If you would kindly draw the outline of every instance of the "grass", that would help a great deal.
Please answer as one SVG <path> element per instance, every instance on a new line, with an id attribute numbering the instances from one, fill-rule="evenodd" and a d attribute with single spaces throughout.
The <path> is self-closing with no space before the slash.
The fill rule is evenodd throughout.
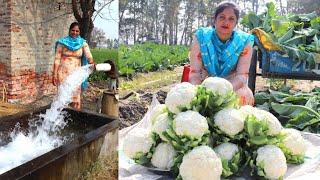
<path id="1" fill-rule="evenodd" d="M 285 87 L 291 87 L 298 82 L 295 81 L 297 80 L 292 79 L 288 79 L 276 78 L 278 79 L 274 78 L 268 78 L 267 81 L 269 84 L 269 88 L 273 90 L 279 90 Z"/>
<path id="2" fill-rule="evenodd" d="M 117 65 L 118 63 L 118 51 L 117 49 L 99 48 L 95 48 L 91 50 L 91 52 L 93 56 L 93 58 L 96 64 L 102 63 L 107 60 L 112 60 L 116 62 Z M 104 80 L 108 79 L 107 78 L 104 72 L 98 72 L 96 71 L 92 73 L 89 78 L 89 81 L 92 82 Z"/>
<path id="3" fill-rule="evenodd" d="M 78 178 L 81 180 L 106 180 L 104 179 L 113 180 L 117 180 L 118 178 L 118 156 L 114 155 L 112 156 L 107 156 L 99 158 L 99 160 L 86 172 L 80 177 Z"/>
<path id="4" fill-rule="evenodd" d="M 119 89 L 120 95 L 127 94 L 128 92 L 140 90 L 152 89 L 156 89 L 179 82 L 180 82 L 181 78 L 181 73 L 176 71 L 176 70 L 172 71 L 168 70 L 164 70 L 162 71 L 153 72 L 145 73 L 138 73 L 135 77 L 134 75 L 133 80 L 128 80 L 125 78 L 121 78 L 120 81 L 120 85 Z"/>
<path id="5" fill-rule="evenodd" d="M 95 49 L 91 49 L 91 52 L 93 56 L 95 63 L 102 63 L 106 60 L 110 59 L 115 61 L 117 65 L 118 63 L 118 50 L 116 49 L 100 48 L 93 48 Z"/>
<path id="6" fill-rule="evenodd" d="M 178 66 L 182 64 L 187 63 L 188 57 L 189 47 L 180 45 L 169 45 L 149 43 L 145 43 L 141 44 L 137 44 L 128 46 L 126 45 L 120 45 L 119 49 L 119 71 L 122 76 L 132 76 L 137 73 L 146 72 L 152 72 L 162 70 L 171 70 Z"/>

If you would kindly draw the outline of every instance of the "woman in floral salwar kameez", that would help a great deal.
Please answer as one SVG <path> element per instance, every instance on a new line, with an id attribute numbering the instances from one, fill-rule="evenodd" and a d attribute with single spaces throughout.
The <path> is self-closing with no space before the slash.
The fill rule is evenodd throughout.
<path id="1" fill-rule="evenodd" d="M 254 38 L 253 36 L 239 30 L 235 30 L 239 17 L 239 10 L 235 4 L 230 2 L 222 2 L 217 7 L 214 16 L 214 27 L 204 28 L 199 28 L 196 32 L 189 56 L 190 60 L 190 67 L 189 82 L 193 84 L 200 84 L 206 77 L 211 76 L 224 77 L 232 83 L 234 90 L 240 98 L 241 105 L 254 105 L 254 99 L 253 94 L 247 85 L 249 68 L 251 63 L 252 49 Z"/>
<path id="2" fill-rule="evenodd" d="M 76 21 L 70 25 L 69 32 L 69 36 L 59 39 L 56 43 L 56 53 L 54 62 L 53 79 L 53 84 L 56 86 L 60 85 L 68 75 L 70 75 L 73 71 L 81 66 L 83 60 L 87 60 L 89 64 L 94 64 L 93 58 L 88 45 L 84 39 L 80 37 L 80 32 L 79 25 Z M 81 93 L 81 88 L 79 87 L 73 95 L 72 100 L 71 107 L 79 109 L 81 108 L 81 103 L 80 99 Z"/>

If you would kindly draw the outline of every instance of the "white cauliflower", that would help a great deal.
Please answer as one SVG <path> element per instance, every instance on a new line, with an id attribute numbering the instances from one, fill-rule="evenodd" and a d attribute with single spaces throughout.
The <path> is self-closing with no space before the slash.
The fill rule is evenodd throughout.
<path id="1" fill-rule="evenodd" d="M 163 141 L 168 141 L 166 137 L 161 134 L 169 128 L 169 122 L 168 113 L 164 113 L 162 114 L 161 114 L 157 117 L 153 126 L 152 127 L 152 132 L 154 132 L 158 134 Z"/>
<path id="2" fill-rule="evenodd" d="M 243 130 L 244 129 L 244 125 L 245 117 L 240 110 L 232 108 L 227 108 L 218 112 L 214 117 L 214 122 L 218 127 L 219 129 L 225 133 L 230 136 L 233 136 L 237 134 Z"/>
<path id="3" fill-rule="evenodd" d="M 171 168 L 174 164 L 174 157 L 176 156 L 176 152 L 171 144 L 167 143 L 161 143 L 155 148 L 155 152 L 153 154 L 151 161 L 152 165 L 158 168 L 166 170 L 170 170 Z"/>
<path id="4" fill-rule="evenodd" d="M 165 104 L 171 112 L 176 113 L 176 114 L 180 112 L 179 107 L 182 106 L 188 105 L 196 95 L 196 87 L 193 85 L 187 82 L 183 82 L 183 83 L 178 84 L 175 86 L 169 91 L 165 100 Z"/>
<path id="5" fill-rule="evenodd" d="M 288 163 L 295 164 L 300 164 L 304 162 L 305 154 L 305 153 L 307 149 L 307 143 L 301 135 L 299 131 L 294 129 L 283 129 L 281 133 L 285 135 L 285 137 L 281 143 L 279 144 L 278 145 L 284 153 L 286 157 Z"/>
<path id="6" fill-rule="evenodd" d="M 277 179 L 282 178 L 285 174 L 287 170 L 287 168 L 286 159 L 284 154 L 281 150 L 281 149 L 273 145 L 266 145 L 264 146 L 259 148 L 257 151 L 256 165 L 263 170 L 265 177 L 269 179 Z"/>
<path id="7" fill-rule="evenodd" d="M 210 147 L 206 146 L 198 146 L 184 156 L 181 164 L 179 170 L 180 176 L 181 174 L 182 179 L 187 180 L 211 180 L 220 179 L 220 177 L 222 173 L 222 164 L 220 159 L 216 154 Z"/>
<path id="8" fill-rule="evenodd" d="M 286 136 L 283 142 L 283 143 L 287 149 L 289 149 L 292 153 L 294 155 L 304 155 L 306 151 L 307 147 L 306 141 L 305 140 L 301 135 L 299 131 L 294 129 L 284 129 L 283 131 Z"/>
<path id="9" fill-rule="evenodd" d="M 248 105 L 245 105 L 240 107 L 240 111 L 242 112 L 244 116 L 253 115 L 251 114 L 256 115 L 258 109 L 252 106 Z"/>
<path id="10" fill-rule="evenodd" d="M 280 133 L 283 128 L 279 120 L 271 113 L 267 111 L 258 109 L 255 114 L 258 119 L 261 120 L 267 120 L 269 129 L 268 130 L 267 134 L 270 135 L 276 135 Z"/>
<path id="11" fill-rule="evenodd" d="M 241 157 L 238 146 L 236 144 L 230 143 L 227 142 L 227 143 L 220 144 L 220 145 L 214 148 L 214 150 L 221 159 L 223 168 L 222 175 L 224 177 L 228 177 L 238 172 L 241 165 L 240 166 L 241 161 Z"/>
<path id="12" fill-rule="evenodd" d="M 153 144 L 153 142 L 150 131 L 142 128 L 136 128 L 127 135 L 124 140 L 123 145 L 123 149 L 125 154 L 130 158 L 135 159 L 139 154 L 144 153 L 142 154 L 148 153 Z"/>
<path id="13" fill-rule="evenodd" d="M 154 124 L 158 116 L 166 111 L 166 105 L 164 104 L 157 104 L 152 110 L 150 114 L 150 119 L 152 124 Z"/>
<path id="14" fill-rule="evenodd" d="M 189 110 L 189 111 L 179 113 L 174 120 L 174 129 L 177 135 L 182 136 L 184 135 L 200 139 L 206 132 L 207 134 L 209 127 L 206 118 L 197 112 Z"/>
<path id="15" fill-rule="evenodd" d="M 224 143 L 214 148 L 214 150 L 220 158 L 230 161 L 233 157 L 235 154 L 239 152 L 239 149 L 237 145 L 232 143 Z"/>
<path id="16" fill-rule="evenodd" d="M 233 91 L 233 87 L 231 83 L 227 80 L 223 78 L 217 77 L 207 77 L 202 83 L 203 86 L 207 88 L 207 89 L 217 93 L 221 95 L 225 95 L 231 91 Z"/>

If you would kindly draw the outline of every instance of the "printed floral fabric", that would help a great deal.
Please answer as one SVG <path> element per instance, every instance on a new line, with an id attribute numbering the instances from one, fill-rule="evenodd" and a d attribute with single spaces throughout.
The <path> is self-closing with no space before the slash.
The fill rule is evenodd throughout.
<path id="1" fill-rule="evenodd" d="M 232 83 L 235 91 L 240 98 L 240 103 L 243 105 L 250 104 L 248 105 L 253 105 L 253 94 L 247 84 L 248 82 L 248 75 L 251 61 L 252 51 L 252 44 L 248 43 L 240 55 L 239 59 L 236 66 L 226 78 L 228 80 Z M 194 40 L 189 55 L 190 63 L 190 67 L 189 82 L 193 84 L 200 84 L 204 79 L 208 77 L 208 73 L 203 65 L 200 51 L 199 44 L 196 38 L 194 36 Z"/>
<path id="2" fill-rule="evenodd" d="M 83 47 L 77 50 L 73 51 L 70 50 L 63 45 L 59 44 L 57 46 L 55 60 L 59 62 L 57 78 L 58 78 L 58 85 L 60 85 L 68 75 L 70 75 L 73 71 L 81 66 L 81 58 L 83 54 L 89 59 L 92 59 L 92 55 L 90 51 L 89 47 L 87 43 L 84 43 Z M 80 103 L 81 87 L 80 89 L 80 85 L 76 92 L 74 92 L 74 95 L 71 102 L 75 102 Z"/>

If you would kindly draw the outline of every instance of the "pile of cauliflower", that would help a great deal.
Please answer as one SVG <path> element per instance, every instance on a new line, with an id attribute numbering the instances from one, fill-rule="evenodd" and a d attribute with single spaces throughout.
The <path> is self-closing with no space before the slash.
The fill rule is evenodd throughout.
<path id="1" fill-rule="evenodd" d="M 304 157 L 306 150 L 306 142 L 298 130 L 283 128 L 278 119 L 272 113 L 250 106 L 239 106 L 238 99 L 230 82 L 222 78 L 214 77 L 208 77 L 201 85 L 195 86 L 189 83 L 185 82 L 178 84 L 169 91 L 165 100 L 165 104 L 159 104 L 152 110 L 150 120 L 152 125 L 152 129 L 134 129 L 124 140 L 123 150 L 128 157 L 134 159 L 136 163 L 148 166 L 153 166 L 165 170 L 171 170 L 177 179 L 192 180 L 201 180 L 226 178 L 235 175 L 241 175 L 242 171 L 247 167 L 251 169 L 251 175 L 263 177 L 269 179 L 279 179 L 283 178 L 287 170 L 287 163 L 298 164 L 303 163 Z"/>

